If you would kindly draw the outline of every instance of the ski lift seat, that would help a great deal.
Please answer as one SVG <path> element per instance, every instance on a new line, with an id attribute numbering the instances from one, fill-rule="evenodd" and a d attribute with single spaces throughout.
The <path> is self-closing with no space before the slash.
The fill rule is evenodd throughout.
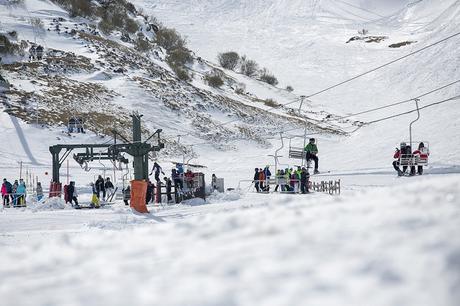
<path id="1" fill-rule="evenodd" d="M 403 166 L 428 166 L 429 160 L 429 143 L 425 141 L 421 142 L 414 142 L 411 144 L 418 143 L 423 143 L 424 147 L 419 150 L 418 147 L 416 150 L 412 150 L 413 152 L 420 151 L 420 153 L 418 154 L 402 154 L 400 160 L 400 165 Z"/>
<path id="2" fill-rule="evenodd" d="M 290 147 L 289 150 L 289 158 L 300 159 L 305 159 L 306 157 L 306 153 L 304 149 L 303 148 L 295 147 Z"/>

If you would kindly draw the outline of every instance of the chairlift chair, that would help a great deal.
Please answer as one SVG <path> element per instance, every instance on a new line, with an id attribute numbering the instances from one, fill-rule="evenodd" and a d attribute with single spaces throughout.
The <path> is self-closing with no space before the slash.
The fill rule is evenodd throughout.
<path id="1" fill-rule="evenodd" d="M 420 111 L 418 102 L 420 101 L 417 97 L 414 101 L 416 105 L 417 114 L 417 118 L 410 122 L 409 127 L 409 139 L 408 143 L 410 147 L 410 152 L 403 153 L 402 148 L 401 148 L 400 166 L 428 166 L 429 156 L 429 141 L 414 141 L 412 138 L 412 125 L 420 119 Z M 421 143 L 425 144 L 422 149 L 419 148 Z M 420 154 L 412 154 L 416 151 L 421 151 Z"/>
<path id="2" fill-rule="evenodd" d="M 68 132 L 71 133 L 84 133 L 84 125 L 83 121 L 81 117 L 71 116 L 68 121 Z"/>

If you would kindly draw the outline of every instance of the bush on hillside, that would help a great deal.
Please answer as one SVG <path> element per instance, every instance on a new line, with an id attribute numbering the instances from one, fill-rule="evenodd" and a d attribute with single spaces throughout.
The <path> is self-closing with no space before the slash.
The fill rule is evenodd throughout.
<path id="1" fill-rule="evenodd" d="M 127 18 L 125 22 L 125 23 L 124 27 L 127 32 L 132 34 L 137 32 L 139 29 L 139 27 L 138 23 L 134 20 L 130 18 Z"/>
<path id="2" fill-rule="evenodd" d="M 137 50 L 141 52 L 146 52 L 152 49 L 152 46 L 149 41 L 142 37 L 138 37 L 135 42 L 134 44 L 136 49 Z"/>
<path id="3" fill-rule="evenodd" d="M 266 99 L 265 101 L 264 99 L 264 104 L 269 107 L 276 108 L 280 107 L 280 104 L 278 102 L 273 99 Z"/>
<path id="4" fill-rule="evenodd" d="M 247 59 L 246 55 L 241 57 L 240 66 L 240 72 L 249 77 L 251 77 L 255 76 L 258 70 L 258 64 L 253 60 Z"/>
<path id="5" fill-rule="evenodd" d="M 38 17 L 31 17 L 29 21 L 31 25 L 35 28 L 39 30 L 44 30 L 44 24 L 42 20 Z"/>
<path id="6" fill-rule="evenodd" d="M 7 35 L 3 34 L 0 34 L 0 54 L 18 55 L 23 56 L 24 56 L 25 52 L 23 51 L 27 48 L 27 44 L 24 40 L 19 43 L 15 43 L 11 41 L 10 40 Z"/>
<path id="7" fill-rule="evenodd" d="M 216 88 L 220 88 L 223 84 L 224 85 L 223 75 L 224 75 L 222 71 L 217 69 L 215 69 L 207 74 L 206 75 L 204 79 L 208 85 Z"/>
<path id="8" fill-rule="evenodd" d="M 275 86 L 278 84 L 278 81 L 276 77 L 265 68 L 264 68 L 260 71 L 260 75 L 259 79 L 264 82 L 269 84 Z"/>
<path id="9" fill-rule="evenodd" d="M 220 64 L 222 67 L 230 70 L 234 70 L 237 66 L 239 62 L 240 59 L 239 54 L 233 51 L 229 51 L 231 52 L 220 53 L 218 56 L 218 60 Z"/>
<path id="10" fill-rule="evenodd" d="M 167 51 L 169 52 L 173 50 L 180 49 L 184 49 L 186 45 L 185 39 L 182 38 L 178 32 L 174 29 L 172 29 L 163 27 L 161 28 L 160 28 L 156 34 L 156 43 Z"/>

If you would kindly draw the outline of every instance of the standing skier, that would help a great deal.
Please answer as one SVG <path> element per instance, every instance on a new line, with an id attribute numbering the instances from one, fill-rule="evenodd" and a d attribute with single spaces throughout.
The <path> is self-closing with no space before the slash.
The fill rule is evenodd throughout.
<path id="1" fill-rule="evenodd" d="M 155 161 L 151 172 L 150 175 L 152 175 L 152 173 L 155 173 L 155 181 L 160 182 L 160 171 L 164 176 L 165 174 L 162 170 L 161 166 L 156 162 Z"/>
<path id="2" fill-rule="evenodd" d="M 100 194 L 102 191 L 103 197 L 103 201 L 105 201 L 106 193 L 105 187 L 105 183 L 103 177 L 100 175 L 99 174 L 97 181 L 96 179 L 95 186 L 96 190 L 98 199 L 100 199 Z"/>

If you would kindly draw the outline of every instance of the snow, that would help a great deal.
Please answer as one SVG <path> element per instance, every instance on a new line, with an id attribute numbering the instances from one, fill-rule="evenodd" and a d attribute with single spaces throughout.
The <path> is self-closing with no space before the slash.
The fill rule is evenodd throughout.
<path id="1" fill-rule="evenodd" d="M 460 179 L 455 178 L 425 179 L 418 182 L 357 192 L 352 195 L 337 197 L 316 194 L 306 197 L 273 194 L 269 195 L 245 194 L 230 202 L 225 199 L 208 205 L 195 206 L 181 205 L 159 210 L 150 216 L 134 215 L 124 207 L 86 211 L 1 211 L 1 257 L 0 276 L 7 281 L 0 286 L 0 293 L 9 305 L 127 305 L 252 305 L 257 301 L 257 305 L 455 305 L 459 297 L 460 276 L 459 271 L 460 240 L 457 234 L 460 229 Z"/>
<path id="2" fill-rule="evenodd" d="M 255 194 L 250 184 L 254 167 L 274 166 L 273 153 L 282 144 L 278 135 L 268 138 L 272 146 L 263 146 L 247 140 L 229 141 L 231 149 L 219 150 L 211 143 L 203 143 L 200 133 L 192 133 L 191 121 L 195 118 L 183 118 L 163 106 L 152 109 L 163 99 L 156 92 L 148 93 L 132 80 L 138 73 L 130 71 L 123 75 L 98 70 L 67 76 L 75 80 L 100 84 L 118 94 L 112 101 L 114 105 L 144 113 L 143 124 L 152 129 L 163 128 L 165 137 L 177 138 L 178 133 L 191 133 L 181 138 L 184 145 L 192 146 L 197 155 L 190 163 L 206 165 L 203 170 L 209 182 L 212 172 L 225 179 L 225 186 L 239 189 L 210 195 L 206 201 L 195 199 L 176 205 L 149 206 L 150 215 L 137 214 L 121 202 L 98 209 L 75 210 L 58 199 L 35 202 L 30 191 L 27 209 L 0 208 L 0 295 L 7 305 L 364 305 L 456 306 L 460 298 L 460 170 L 459 145 L 460 108 L 457 100 L 423 111 L 421 119 L 414 124 L 414 139 L 430 143 L 430 163 L 423 176 L 397 178 L 391 166 L 393 150 L 402 141 L 408 141 L 408 127 L 415 114 L 364 127 L 347 136 L 317 135 L 321 173 L 311 180 L 342 180 L 342 193 L 339 197 L 316 193 L 308 195 Z M 280 88 L 271 87 L 234 72 L 226 71 L 227 76 L 246 85 L 246 90 L 261 99 L 272 98 L 281 103 L 290 102 L 302 94 L 309 94 L 456 33 L 460 24 L 460 1 L 390 1 L 377 0 L 269 1 L 161 1 L 142 0 L 135 3 L 187 36 L 190 46 L 205 63 L 193 66 L 195 87 L 235 99 L 245 105 L 255 104 L 246 97 L 240 97 L 226 87 L 218 90 L 207 87 L 201 77 L 213 67 L 219 52 L 233 50 L 246 54 L 274 72 L 281 83 Z M 348 114 L 410 98 L 458 79 L 460 44 L 456 38 L 352 83 L 310 99 L 304 108 L 317 113 L 307 115 L 321 120 L 322 111 L 338 114 Z M 58 143 L 104 143 L 111 139 L 90 133 L 67 136 L 64 127 L 44 127 L 28 124 L 3 112 L 0 116 L 0 133 L 5 144 L 0 151 L 0 174 L 10 180 L 19 177 L 19 164 L 47 187 L 50 177 L 51 158 L 48 147 Z M 95 61 L 99 57 L 80 41 L 50 31 L 36 38 L 27 19 L 39 15 L 47 25 L 56 16 L 69 16 L 49 1 L 26 0 L 27 11 L 18 7 L 0 11 L 2 30 L 18 30 L 21 39 L 37 40 L 48 47 L 74 52 Z M 109 164 L 92 163 L 92 171 L 86 172 L 70 158 L 68 178 L 65 163 L 61 170 L 62 181 L 75 180 L 81 203 L 89 202 L 89 183 L 98 175 L 110 176 L 120 186 L 124 173 L 131 177 L 133 172 L 113 171 Z M 369 29 L 372 34 L 389 36 L 382 44 L 344 43 L 361 28 Z M 421 99 L 421 106 L 460 94 L 459 84 Z M 351 119 L 368 121 L 413 109 L 413 103 Z M 285 137 L 280 159 L 281 167 L 294 166 L 300 162 L 287 158 L 289 142 Z M 206 113 L 219 123 L 233 119 L 231 112 L 213 110 Z M 27 79 L 14 78 L 14 84 L 25 90 L 35 90 L 35 85 Z M 158 160 L 167 174 L 172 168 L 171 160 L 183 160 L 180 155 Z M 292 146 L 303 146 L 303 129 L 283 136 L 301 135 L 291 140 Z M 417 43 L 398 49 L 387 48 L 389 44 L 413 39 Z M 281 89 L 289 84 L 295 88 L 294 94 Z M 169 69 L 164 62 L 157 61 L 162 68 Z"/>

